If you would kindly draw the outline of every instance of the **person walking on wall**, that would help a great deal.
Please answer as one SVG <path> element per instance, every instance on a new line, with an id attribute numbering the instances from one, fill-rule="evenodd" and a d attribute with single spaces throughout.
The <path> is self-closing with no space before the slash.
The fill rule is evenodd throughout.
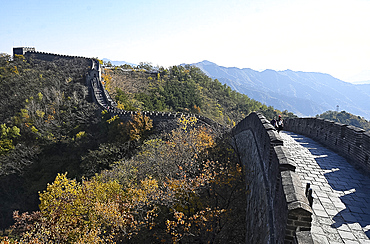
<path id="1" fill-rule="evenodd" d="M 280 114 L 279 117 L 276 123 L 277 125 L 277 129 L 279 133 L 282 129 L 283 130 L 284 125 L 283 120 Z"/>
<path id="2" fill-rule="evenodd" d="M 277 122 L 275 118 L 275 116 L 271 121 L 271 125 L 273 125 L 276 130 L 277 128 Z"/>

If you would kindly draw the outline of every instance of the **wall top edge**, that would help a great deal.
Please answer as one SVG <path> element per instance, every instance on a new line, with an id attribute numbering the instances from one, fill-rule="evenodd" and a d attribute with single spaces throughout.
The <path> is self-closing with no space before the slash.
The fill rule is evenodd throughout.
<path id="1" fill-rule="evenodd" d="M 352 126 L 353 125 L 348 125 L 347 128 L 359 133 L 364 133 L 365 131 L 365 130 L 358 127 Z"/>

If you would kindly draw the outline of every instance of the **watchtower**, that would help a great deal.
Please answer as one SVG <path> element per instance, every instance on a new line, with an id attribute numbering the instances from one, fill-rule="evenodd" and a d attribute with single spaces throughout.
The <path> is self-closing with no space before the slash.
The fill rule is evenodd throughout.
<path id="1" fill-rule="evenodd" d="M 30 51 L 35 52 L 35 48 L 33 47 L 14 47 L 13 50 L 13 56 L 18 55 L 24 55 L 25 53 Z"/>

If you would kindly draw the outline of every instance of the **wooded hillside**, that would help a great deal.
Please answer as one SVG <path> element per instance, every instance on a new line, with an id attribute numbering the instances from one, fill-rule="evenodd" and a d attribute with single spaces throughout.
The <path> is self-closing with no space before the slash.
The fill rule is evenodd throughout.
<path id="1" fill-rule="evenodd" d="M 132 243 L 183 242 L 196 243 L 205 242 L 226 243 L 230 240 L 244 240 L 245 192 L 243 167 L 239 163 L 230 143 L 228 133 L 208 126 L 196 126 L 196 119 L 191 117 L 153 128 L 151 120 L 139 113 L 128 122 L 99 109 L 96 105 L 91 103 L 85 81 L 85 75 L 91 64 L 87 58 L 61 59 L 50 62 L 35 60 L 25 60 L 23 56 L 12 57 L 3 53 L 0 57 L 0 87 L 1 91 L 0 116 L 1 129 L 0 152 L 0 226 L 3 231 L 2 243 L 8 243 L 11 237 L 15 243 L 57 242 L 61 243 L 82 242 L 124 242 L 130 239 Z M 187 66 L 175 66 L 167 69 L 161 68 L 155 73 L 152 66 L 105 69 L 103 76 L 106 87 L 122 109 L 130 110 L 179 111 L 204 115 L 226 126 L 232 126 L 253 111 L 263 111 L 269 119 L 277 115 L 294 116 L 290 113 L 277 111 L 230 89 L 225 85 L 204 75 L 198 68 Z"/>
<path id="2" fill-rule="evenodd" d="M 354 115 L 349 113 L 345 111 L 338 112 L 336 111 L 328 111 L 324 113 L 316 116 L 317 117 L 325 119 L 344 124 L 355 126 L 363 129 L 369 131 L 370 129 L 370 122 L 363 118 L 364 117 Z"/>

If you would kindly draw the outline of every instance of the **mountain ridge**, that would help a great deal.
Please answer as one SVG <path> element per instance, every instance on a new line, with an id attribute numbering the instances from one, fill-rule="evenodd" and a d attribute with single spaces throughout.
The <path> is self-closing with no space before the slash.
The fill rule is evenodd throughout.
<path id="1" fill-rule="evenodd" d="M 258 71 L 248 68 L 224 67 L 209 61 L 205 60 L 201 62 L 190 64 L 198 67 L 210 77 L 228 85 L 235 90 L 261 102 L 275 107 L 281 110 L 289 110 L 300 116 L 314 116 L 328 110 L 335 110 L 338 104 L 341 110 L 344 110 L 370 119 L 370 111 L 367 105 L 370 103 L 370 86 L 353 84 L 343 81 L 325 73 L 313 72 L 294 71 L 290 70 L 278 71 L 267 69 L 263 71 Z"/>
<path id="2" fill-rule="evenodd" d="M 110 63 L 115 66 L 119 66 L 127 64 L 132 66 L 136 66 L 136 64 L 131 63 L 124 61 L 114 61 L 107 58 L 103 58 L 102 61 L 104 62 L 108 62 L 106 63 L 110 62 Z"/>

